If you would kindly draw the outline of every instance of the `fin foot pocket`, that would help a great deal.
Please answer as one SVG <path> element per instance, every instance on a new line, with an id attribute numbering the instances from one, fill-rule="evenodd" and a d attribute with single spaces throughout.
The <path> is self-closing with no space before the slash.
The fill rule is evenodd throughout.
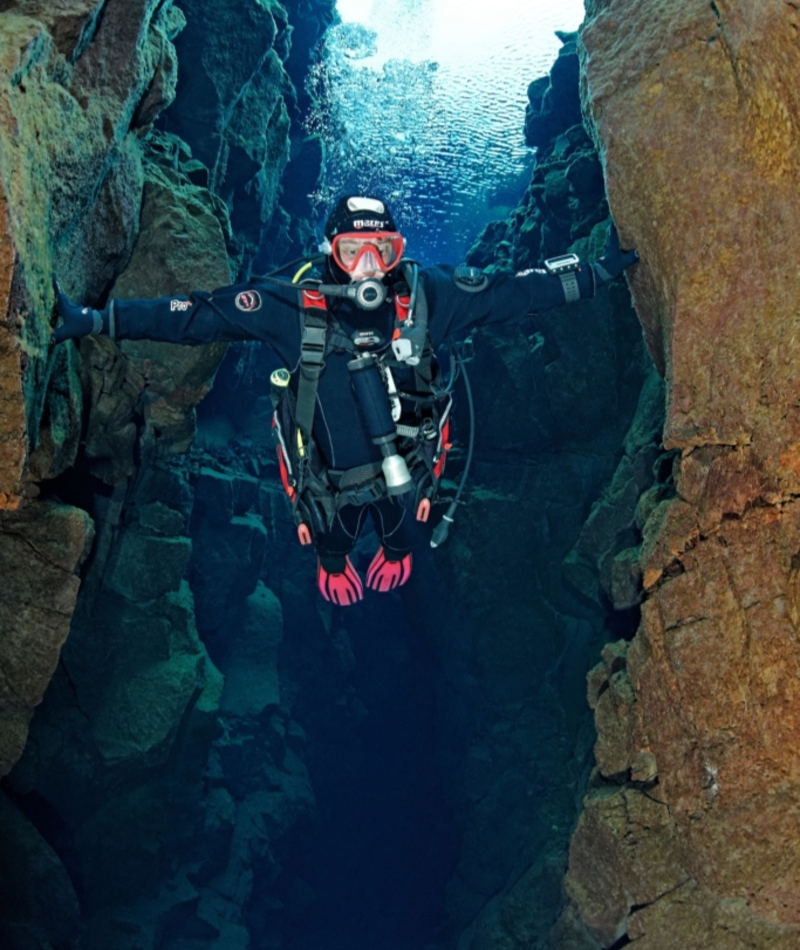
<path id="1" fill-rule="evenodd" d="M 363 584 L 349 557 L 344 557 L 342 565 L 336 563 L 335 567 L 329 563 L 325 566 L 322 559 L 318 559 L 317 578 L 318 587 L 324 599 L 340 606 L 349 606 L 363 600 L 364 595 Z"/>
<path id="2" fill-rule="evenodd" d="M 387 592 L 405 584 L 411 576 L 412 566 L 412 557 L 410 553 L 406 554 L 399 560 L 392 560 L 387 558 L 382 546 L 373 559 L 367 571 L 367 585 L 370 589 L 380 592 Z"/>

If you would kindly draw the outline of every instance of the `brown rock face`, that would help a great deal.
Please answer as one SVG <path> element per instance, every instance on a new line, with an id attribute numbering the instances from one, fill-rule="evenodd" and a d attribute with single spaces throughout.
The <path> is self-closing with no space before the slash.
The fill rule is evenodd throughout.
<path id="1" fill-rule="evenodd" d="M 76 361 L 65 351 L 50 348 L 51 272 L 57 271 L 68 294 L 91 302 L 129 255 L 138 223 L 143 181 L 139 138 L 153 114 L 142 112 L 143 101 L 167 103 L 174 92 L 176 69 L 170 57 L 168 34 L 177 25 L 169 4 L 159 6 L 150 0 L 88 4 L 87 0 L 62 0 L 54 4 L 5 0 L 0 25 L 0 228 L 2 328 L 0 332 L 0 356 L 4 366 L 0 412 L 0 500 L 5 507 L 18 505 L 26 480 L 29 453 L 43 446 L 34 466 L 36 478 L 55 476 L 72 464 L 76 455 L 80 392 Z"/>
<path id="2" fill-rule="evenodd" d="M 796 490 L 798 476 L 787 450 L 800 440 L 800 410 L 797 405 L 797 380 L 790 352 L 797 295 L 796 260 L 800 251 L 797 146 L 800 88 L 786 78 L 797 74 L 799 14 L 795 3 L 680 0 L 656 3 L 617 0 L 592 4 L 593 14 L 583 31 L 585 96 L 604 151 L 610 204 L 625 237 L 636 242 L 644 261 L 631 285 L 654 359 L 669 374 L 670 388 L 665 442 L 673 445 L 752 444 L 785 486 Z"/>
<path id="3" fill-rule="evenodd" d="M 20 500 L 18 492 L 26 452 L 24 399 L 19 384 L 22 368 L 22 353 L 16 333 L 16 321 L 10 317 L 14 272 L 14 246 L 9 232 L 8 209 L 5 200 L 0 195 L 0 312 L 10 315 L 0 321 L 0 508 L 6 509 L 18 507 Z"/>
<path id="4" fill-rule="evenodd" d="M 603 155 L 610 202 L 626 244 L 635 244 L 643 257 L 631 283 L 650 351 L 665 375 L 667 388 L 666 446 L 684 450 L 675 467 L 676 496 L 659 502 L 647 517 L 639 560 L 645 589 L 641 626 L 629 650 L 607 655 L 590 680 L 599 736 L 595 777 L 572 846 L 568 888 L 579 923 L 566 914 L 559 937 L 563 946 L 608 947 L 625 935 L 640 948 L 787 948 L 800 946 L 800 876 L 795 858 L 800 834 L 800 774 L 796 752 L 800 723 L 800 586 L 800 510 L 797 504 L 800 432 L 797 367 L 793 351 L 798 319 L 800 230 L 800 91 L 794 78 L 800 73 L 800 14 L 794 1 L 596 0 L 583 31 L 584 97 Z"/>
<path id="5" fill-rule="evenodd" d="M 55 669 L 62 646 L 67 636 L 79 586 L 74 570 L 86 554 L 94 534 L 91 519 L 78 509 L 54 505 L 36 505 L 19 512 L 0 512 L 0 572 L 3 578 L 3 595 L 0 601 L 0 775 L 5 775 L 20 756 L 25 744 L 29 721 Z"/>
<path id="6" fill-rule="evenodd" d="M 57 0 L 0 0 L 0 36 L 0 518 L 0 559 L 4 569 L 0 592 L 0 775 L 7 772 L 22 750 L 30 717 L 54 670 L 69 627 L 78 587 L 76 572 L 93 534 L 91 520 L 84 511 L 38 502 L 39 482 L 60 475 L 75 462 L 81 435 L 82 396 L 79 355 L 72 345 L 54 348 L 50 340 L 53 297 L 50 276 L 54 270 L 71 296 L 93 303 L 131 253 L 138 225 L 144 179 L 140 139 L 155 115 L 174 96 L 176 65 L 170 38 L 184 20 L 171 5 L 149 0 Z"/>

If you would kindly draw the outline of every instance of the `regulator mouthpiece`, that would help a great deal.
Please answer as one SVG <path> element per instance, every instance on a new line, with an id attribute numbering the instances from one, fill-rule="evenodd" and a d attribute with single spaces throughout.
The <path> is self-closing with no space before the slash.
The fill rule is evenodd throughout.
<path id="1" fill-rule="evenodd" d="M 369 278 L 355 282 L 351 287 L 356 291 L 353 295 L 357 306 L 364 310 L 371 310 L 376 309 L 382 305 L 386 299 L 387 293 L 386 287 L 381 280 L 373 278 Z"/>
<path id="2" fill-rule="evenodd" d="M 329 297 L 339 297 L 352 300 L 360 309 L 369 311 L 379 308 L 387 298 L 387 289 L 380 279 L 374 278 L 369 278 L 348 284 L 324 284 L 308 283 L 307 288 Z"/>

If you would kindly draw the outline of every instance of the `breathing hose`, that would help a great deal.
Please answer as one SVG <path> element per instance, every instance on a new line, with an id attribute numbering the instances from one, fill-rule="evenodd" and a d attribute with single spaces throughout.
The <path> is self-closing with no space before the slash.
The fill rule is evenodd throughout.
<path id="1" fill-rule="evenodd" d="M 434 530 L 430 542 L 431 548 L 436 548 L 446 541 L 450 528 L 454 521 L 456 511 L 468 477 L 474 452 L 475 430 L 475 416 L 474 403 L 471 385 L 464 361 L 459 350 L 453 346 L 456 362 L 459 370 L 463 375 L 469 410 L 469 440 L 467 456 L 463 473 L 454 497 L 438 526 Z"/>
<path id="2" fill-rule="evenodd" d="M 290 268 L 299 264 L 308 265 L 302 267 L 299 273 L 301 274 L 312 267 L 325 263 L 326 255 L 319 254 L 317 255 L 305 255 L 283 264 L 266 274 L 254 274 L 250 276 L 249 283 L 264 282 L 274 282 L 278 284 L 287 283 L 277 279 L 277 275 Z M 292 282 L 294 282 L 299 279 L 299 275 L 296 274 Z"/>
<path id="3" fill-rule="evenodd" d="M 292 284 L 297 284 L 303 275 L 314 266 L 314 261 L 307 261 L 297 272 L 292 279 Z"/>

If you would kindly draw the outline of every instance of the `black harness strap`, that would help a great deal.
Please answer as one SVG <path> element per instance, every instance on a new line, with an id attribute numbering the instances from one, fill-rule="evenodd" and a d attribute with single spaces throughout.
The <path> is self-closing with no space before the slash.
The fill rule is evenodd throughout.
<path id="1" fill-rule="evenodd" d="M 415 368 L 415 379 L 418 390 L 425 392 L 432 392 L 432 365 L 433 353 L 428 332 L 428 305 L 424 287 L 417 281 L 415 288 L 416 293 L 415 306 L 415 320 L 418 326 L 425 328 L 425 346 L 419 363 Z"/>
<path id="2" fill-rule="evenodd" d="M 296 425 L 301 433 L 306 445 L 310 442 L 315 411 L 318 382 L 325 365 L 328 323 L 327 314 L 323 311 L 319 314 L 307 308 L 304 312 L 304 326 L 301 344 L 301 352 L 295 418 Z"/>

